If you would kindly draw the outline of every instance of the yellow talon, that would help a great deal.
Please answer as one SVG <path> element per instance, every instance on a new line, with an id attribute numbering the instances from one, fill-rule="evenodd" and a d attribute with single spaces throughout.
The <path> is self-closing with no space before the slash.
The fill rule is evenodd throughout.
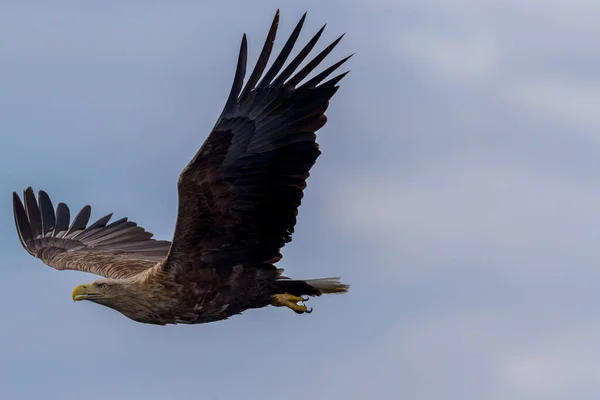
<path id="1" fill-rule="evenodd" d="M 302 301 L 303 301 L 302 297 L 291 295 L 287 293 L 282 293 L 284 294 L 277 294 L 273 296 L 274 302 L 274 303 L 278 303 L 283 306 L 283 305 L 287 305 L 283 303 L 291 302 L 296 303 Z M 278 304 L 273 304 L 276 305 Z"/>
<path id="2" fill-rule="evenodd" d="M 282 294 L 278 294 L 273 296 L 272 306 L 281 307 L 285 306 L 289 308 L 299 314 L 308 313 L 312 313 L 312 308 L 310 309 L 303 305 L 299 305 L 295 303 L 306 301 L 306 299 L 302 297 L 291 295 L 287 293 Z"/>

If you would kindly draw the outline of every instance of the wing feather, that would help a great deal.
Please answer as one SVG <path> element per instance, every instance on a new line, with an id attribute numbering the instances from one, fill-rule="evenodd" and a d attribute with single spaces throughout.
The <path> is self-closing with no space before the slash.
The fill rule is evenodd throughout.
<path id="1" fill-rule="evenodd" d="M 57 205 L 56 214 L 56 223 L 54 229 L 54 237 L 58 238 L 62 238 L 67 231 L 69 227 L 70 215 L 70 210 L 67 205 L 61 202 Z M 35 216 L 32 217 L 35 218 Z"/>
<path id="2" fill-rule="evenodd" d="M 85 229 L 89 221 L 91 214 L 91 208 L 88 204 L 81 209 L 72 222 L 70 227 L 63 237 L 68 238 L 74 238 L 77 234 L 82 233 Z"/>
<path id="3" fill-rule="evenodd" d="M 50 199 L 48 195 L 44 192 L 40 192 L 38 200 L 39 200 L 39 205 L 42 222 L 42 231 L 44 237 L 48 236 L 53 230 L 55 226 L 56 222 L 56 218 L 54 208 Z"/>
<path id="4" fill-rule="evenodd" d="M 278 87 L 282 85 L 294 72 L 298 67 L 304 60 L 312 50 L 323 33 L 326 26 L 324 25 L 311 39 L 298 54 L 283 71 L 279 75 L 271 84 L 272 87 Z"/>
<path id="5" fill-rule="evenodd" d="M 305 21 L 307 13 L 305 12 L 297 24 L 278 56 L 257 87 L 255 92 L 261 92 L 268 87 L 273 79 L 281 69 L 289 56 L 298 38 Z M 279 11 L 276 15 L 278 20 L 279 15 Z"/>
<path id="6" fill-rule="evenodd" d="M 153 234 L 124 217 L 108 225 L 112 214 L 108 214 L 88 226 L 91 214 L 91 206 L 84 206 L 70 224 L 70 212 L 67 204 L 59 203 L 55 212 L 50 199 L 46 192 L 40 190 L 37 200 L 32 188 L 27 188 L 23 195 L 24 203 L 17 194 L 13 192 L 13 207 L 16 228 L 21 244 L 29 254 L 40 259 L 46 264 L 57 269 L 68 269 L 89 272 L 112 278 L 122 278 L 134 275 L 155 265 L 166 257 L 171 242 L 152 239 Z"/>
<path id="7" fill-rule="evenodd" d="M 42 223 L 40 211 L 35 196 L 31 190 L 25 190 L 24 195 L 25 211 L 28 216 L 34 215 L 35 218 L 29 218 L 29 224 L 31 232 L 33 238 L 40 238 L 42 231 Z"/>
<path id="8" fill-rule="evenodd" d="M 261 52 L 251 75 L 247 82 L 243 91 L 238 100 L 238 104 L 243 104 L 251 90 L 257 83 L 267 65 L 273 46 L 276 36 L 279 17 L 279 11 L 277 11 Z"/>
<path id="9" fill-rule="evenodd" d="M 333 42 L 316 56 L 303 68 L 284 84 L 287 86 L 294 87 L 297 85 L 305 78 L 320 64 L 342 39 L 344 35 L 342 35 Z"/>

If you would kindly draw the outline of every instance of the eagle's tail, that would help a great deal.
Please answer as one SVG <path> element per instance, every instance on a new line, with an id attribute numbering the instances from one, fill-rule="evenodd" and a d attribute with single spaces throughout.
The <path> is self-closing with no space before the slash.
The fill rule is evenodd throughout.
<path id="1" fill-rule="evenodd" d="M 305 281 L 307 284 L 323 294 L 339 294 L 348 292 L 349 288 L 349 285 L 341 283 L 339 277 L 333 277 L 329 278 L 323 278 L 307 280 Z"/>
<path id="2" fill-rule="evenodd" d="M 305 280 L 288 280 L 286 279 L 277 281 L 279 289 L 286 293 L 297 296 L 307 295 L 310 296 L 320 296 L 323 294 L 339 294 L 348 292 L 349 288 L 349 285 L 341 283 L 339 277 L 331 277 L 329 278 L 324 278 Z"/>

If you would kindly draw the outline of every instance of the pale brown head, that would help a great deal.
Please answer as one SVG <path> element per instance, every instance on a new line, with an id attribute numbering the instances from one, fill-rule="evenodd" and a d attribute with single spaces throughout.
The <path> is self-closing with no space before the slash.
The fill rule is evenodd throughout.
<path id="1" fill-rule="evenodd" d="M 72 299 L 75 301 L 87 300 L 101 304 L 104 304 L 118 301 L 118 298 L 123 295 L 123 288 L 118 282 L 107 279 L 103 279 L 86 284 L 83 284 L 75 287 L 72 293 Z"/>
<path id="2" fill-rule="evenodd" d="M 101 279 L 96 281 L 75 287 L 72 293 L 72 299 L 75 301 L 87 300 L 113 309 L 136 321 L 142 321 L 146 322 L 162 314 L 172 303 L 169 298 L 169 294 L 165 291 L 162 285 L 143 284 L 139 281 L 132 279 Z"/>

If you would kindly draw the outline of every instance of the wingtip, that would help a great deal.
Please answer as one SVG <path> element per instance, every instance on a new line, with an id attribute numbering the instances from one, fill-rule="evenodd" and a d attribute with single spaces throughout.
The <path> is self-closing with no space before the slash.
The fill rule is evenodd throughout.
<path id="1" fill-rule="evenodd" d="M 273 26 L 278 27 L 280 18 L 280 13 L 279 9 L 278 9 L 275 14 L 273 18 L 272 25 Z"/>
<path id="2" fill-rule="evenodd" d="M 340 65 L 342 65 L 355 55 L 357 53 L 351 53 L 351 54 L 347 56 L 340 60 Z"/>
<path id="3" fill-rule="evenodd" d="M 246 33 L 244 33 L 242 37 L 242 39 L 240 47 L 239 57 L 240 57 L 239 61 L 245 63 L 246 61 L 247 55 L 248 41 Z"/>
<path id="4" fill-rule="evenodd" d="M 17 210 L 16 209 L 18 206 L 23 207 L 23 203 L 18 193 L 14 191 L 13 192 L 13 210 Z"/>
<path id="5" fill-rule="evenodd" d="M 346 33 L 341 34 L 337 39 L 336 39 L 332 42 L 332 46 L 335 46 L 342 40 Z"/>
<path id="6" fill-rule="evenodd" d="M 350 70 L 348 70 L 338 75 L 337 78 L 336 87 L 338 87 L 340 86 L 337 86 L 337 83 L 340 81 L 350 73 Z"/>

